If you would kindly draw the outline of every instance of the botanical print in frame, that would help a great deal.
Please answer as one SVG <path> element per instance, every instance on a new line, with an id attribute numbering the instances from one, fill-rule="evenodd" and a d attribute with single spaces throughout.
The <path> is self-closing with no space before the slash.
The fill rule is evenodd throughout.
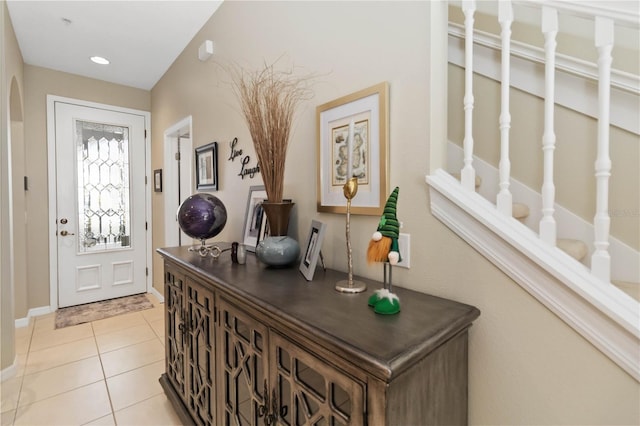
<path id="1" fill-rule="evenodd" d="M 354 120 L 354 138 L 352 152 L 352 175 L 358 178 L 359 189 L 368 184 L 370 174 L 369 165 L 370 161 L 369 157 L 369 122 L 370 124 L 369 111 L 361 116 Z M 331 181 L 333 186 L 339 186 L 342 190 L 342 186 L 346 183 L 346 179 L 348 167 L 348 143 L 349 123 L 342 119 L 331 123 L 332 157 Z"/>

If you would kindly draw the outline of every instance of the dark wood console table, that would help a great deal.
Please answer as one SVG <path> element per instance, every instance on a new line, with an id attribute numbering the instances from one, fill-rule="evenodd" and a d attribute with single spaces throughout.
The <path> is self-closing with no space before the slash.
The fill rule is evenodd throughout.
<path id="1" fill-rule="evenodd" d="M 400 298 L 402 311 L 394 316 L 377 315 L 367 304 L 368 297 L 383 284 L 358 277 L 367 284 L 369 290 L 360 294 L 337 293 L 333 286 L 347 274 L 332 270 L 317 270 L 313 282 L 306 282 L 296 267 L 285 269 L 268 269 L 249 253 L 245 265 L 233 264 L 227 251 L 219 259 L 203 258 L 185 247 L 157 249 L 164 259 L 166 350 L 166 372 L 159 378 L 162 386 L 185 424 L 212 425 L 304 424 L 397 425 L 467 424 L 467 331 L 480 312 L 475 307 L 401 288 L 393 288 Z"/>

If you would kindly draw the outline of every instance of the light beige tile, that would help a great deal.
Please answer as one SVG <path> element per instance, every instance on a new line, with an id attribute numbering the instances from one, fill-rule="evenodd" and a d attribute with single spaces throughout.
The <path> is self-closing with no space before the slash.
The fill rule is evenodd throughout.
<path id="1" fill-rule="evenodd" d="M 19 406 L 27 405 L 98 381 L 105 379 L 101 366 L 99 356 L 95 356 L 78 361 L 73 362 L 57 367 L 24 376 L 22 388 L 20 396 Z"/>
<path id="2" fill-rule="evenodd" d="M 146 322 L 142 325 L 137 326 L 106 334 L 96 335 L 96 339 L 100 353 L 104 353 L 138 343 L 158 338 L 150 327 Z"/>
<path id="3" fill-rule="evenodd" d="M 100 356 L 105 376 L 111 377 L 124 372 L 159 361 L 164 359 L 165 351 L 163 346 L 158 339 L 153 339 L 148 341 L 129 346 L 116 350 L 105 353 Z"/>
<path id="4" fill-rule="evenodd" d="M 114 413 L 119 426 L 172 425 L 182 425 L 171 404 L 164 394 L 161 394 L 121 410 Z"/>
<path id="5" fill-rule="evenodd" d="M 26 354 L 29 350 L 29 346 L 31 341 L 31 337 L 30 335 L 28 336 L 19 336 L 21 337 L 16 336 L 15 341 L 15 350 L 16 354 Z"/>
<path id="6" fill-rule="evenodd" d="M 153 308 L 141 311 L 140 312 L 147 321 L 150 322 L 158 320 L 163 320 L 164 318 L 164 305 L 159 305 L 155 304 Z"/>
<path id="7" fill-rule="evenodd" d="M 34 332 L 30 347 L 31 352 L 75 341 L 90 337 L 93 337 L 93 330 L 90 323 L 87 323 L 79 325 L 48 331 Z"/>
<path id="8" fill-rule="evenodd" d="M 15 411 L 17 410 L 9 410 L 11 411 L 1 412 L 0 415 L 0 425 L 3 426 L 12 426 L 14 421 L 15 415 Z"/>
<path id="9" fill-rule="evenodd" d="M 108 394 L 104 381 L 100 381 L 29 405 L 19 407 L 16 414 L 15 425 L 66 425 L 80 425 L 108 415 L 111 411 Z"/>
<path id="10" fill-rule="evenodd" d="M 34 333 L 52 331 L 55 329 L 55 313 L 52 313 L 40 316 L 35 318 L 34 329 Z"/>
<path id="11" fill-rule="evenodd" d="M 93 329 L 96 336 L 108 333 L 110 333 L 146 324 L 141 312 L 134 312 L 126 314 L 120 315 L 92 322 Z"/>
<path id="12" fill-rule="evenodd" d="M 31 337 L 31 336 L 33 332 L 35 321 L 31 320 L 28 325 L 24 327 L 19 327 L 15 328 L 15 336 L 17 340 L 17 338 L 26 337 Z"/>
<path id="13" fill-rule="evenodd" d="M 0 412 L 4 412 L 13 410 L 17 408 L 20 393 L 20 389 L 22 382 L 22 377 L 18 376 L 6 380 L 0 383 Z"/>
<path id="14" fill-rule="evenodd" d="M 108 415 L 84 424 L 83 426 L 115 426 L 116 424 L 112 413 Z"/>
<path id="15" fill-rule="evenodd" d="M 152 364 L 106 379 L 112 404 L 114 411 L 122 409 L 162 393 L 163 391 L 158 381 L 161 375 L 164 371 L 164 361 L 159 361 Z"/>
<path id="16" fill-rule="evenodd" d="M 22 376 L 24 375 L 26 363 L 28 355 L 29 354 L 25 353 L 23 354 L 18 354 L 16 355 L 17 363 L 17 367 L 16 376 Z"/>
<path id="17" fill-rule="evenodd" d="M 25 374 L 31 374 L 40 371 L 97 355 L 98 354 L 95 339 L 92 337 L 65 344 L 56 346 L 38 351 L 32 351 L 29 353 L 25 369 Z"/>
<path id="18" fill-rule="evenodd" d="M 149 322 L 149 324 L 155 333 L 161 341 L 164 341 L 165 337 L 165 323 L 163 319 L 158 320 Z"/>

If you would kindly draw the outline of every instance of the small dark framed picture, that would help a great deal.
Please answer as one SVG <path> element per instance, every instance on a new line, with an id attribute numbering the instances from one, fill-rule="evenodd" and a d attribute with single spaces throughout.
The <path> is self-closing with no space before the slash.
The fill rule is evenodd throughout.
<path id="1" fill-rule="evenodd" d="M 213 142 L 195 149 L 196 173 L 196 190 L 209 190 L 218 191 L 218 183 L 217 142 Z"/>
<path id="2" fill-rule="evenodd" d="M 301 260 L 299 269 L 307 281 L 312 281 L 315 271 L 318 259 L 320 255 L 321 248 L 326 228 L 326 224 L 315 220 L 312 220 L 308 237 L 306 241 L 306 245 L 302 247 L 303 253 Z"/>
<path id="3" fill-rule="evenodd" d="M 154 170 L 154 191 L 157 192 L 162 192 L 162 169 L 158 169 Z"/>

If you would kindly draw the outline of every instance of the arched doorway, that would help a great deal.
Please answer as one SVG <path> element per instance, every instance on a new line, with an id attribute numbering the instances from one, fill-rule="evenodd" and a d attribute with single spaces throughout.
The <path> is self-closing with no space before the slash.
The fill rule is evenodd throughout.
<path id="1" fill-rule="evenodd" d="M 14 316 L 18 318 L 26 318 L 28 313 L 27 266 L 27 257 L 26 242 L 28 241 L 26 228 L 27 220 L 26 192 L 28 184 L 28 179 L 26 171 L 26 153 L 24 137 L 24 128 L 22 94 L 15 76 L 11 83 L 9 102 L 10 102 L 10 134 L 9 132 L 11 159 L 11 191 L 12 227 L 13 237 L 12 242 L 13 260 Z"/>

